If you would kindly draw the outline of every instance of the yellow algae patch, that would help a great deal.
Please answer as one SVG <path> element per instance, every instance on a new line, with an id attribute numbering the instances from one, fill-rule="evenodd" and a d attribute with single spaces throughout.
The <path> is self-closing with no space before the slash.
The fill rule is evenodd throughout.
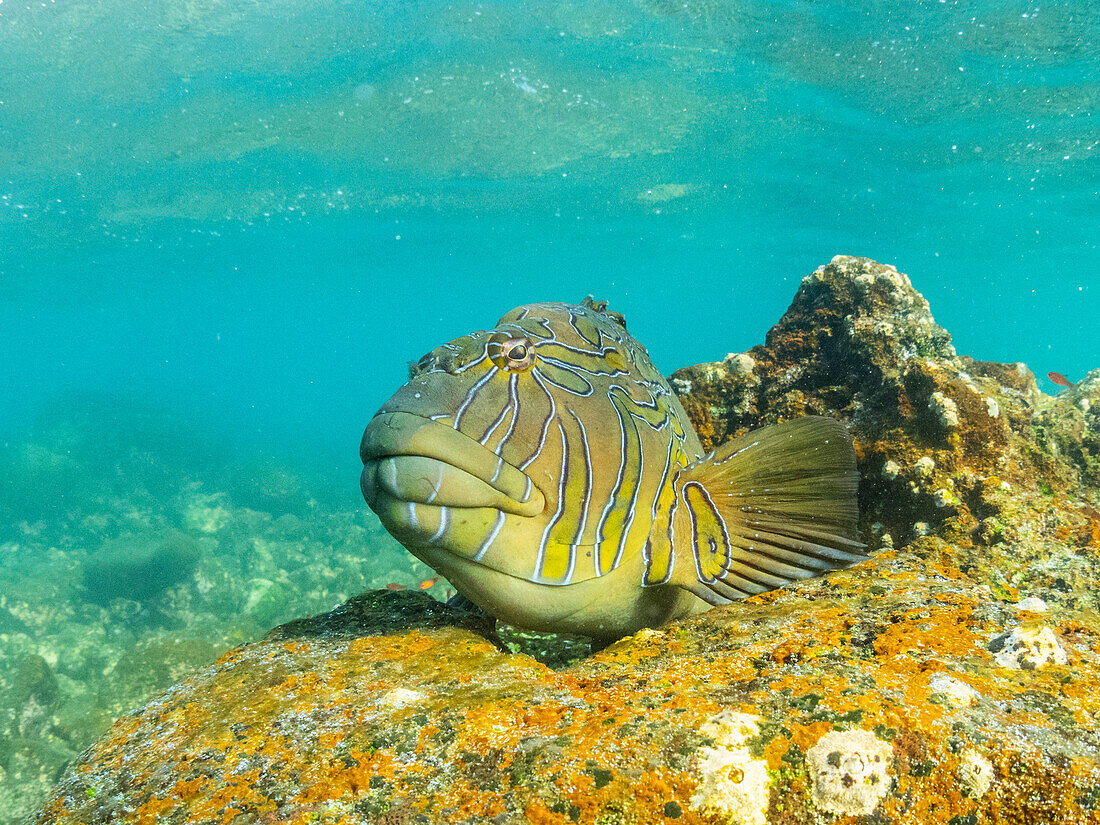
<path id="1" fill-rule="evenodd" d="M 281 646 L 284 651 L 294 654 L 303 654 L 309 652 L 311 648 L 311 644 L 304 642 L 284 642 Z M 231 661 L 235 658 L 239 658 L 239 656 L 231 656 L 236 651 L 230 651 L 219 660 L 219 663 L 226 661 Z"/>
<path id="2" fill-rule="evenodd" d="M 432 648 L 435 643 L 429 636 L 418 631 L 413 631 L 402 637 L 380 637 L 365 639 L 356 639 L 352 646 L 353 652 L 358 648 L 368 647 L 372 660 L 388 660 L 421 654 Z"/>
<path id="3" fill-rule="evenodd" d="M 806 725 L 796 724 L 789 725 L 790 736 L 778 735 L 771 739 L 764 748 L 764 756 L 769 765 L 776 766 L 781 765 L 784 757 L 790 750 L 793 744 L 802 754 L 825 734 L 832 729 L 832 723 L 825 721 L 818 721 Z"/>
<path id="4" fill-rule="evenodd" d="M 846 656 L 845 633 L 852 621 L 849 611 L 841 608 L 828 608 L 817 610 L 782 628 L 783 640 L 769 645 L 771 658 L 781 664 L 798 662 L 810 657 L 827 653 L 839 653 Z"/>
<path id="5" fill-rule="evenodd" d="M 306 673 L 292 673 L 287 675 L 281 683 L 270 688 L 270 692 L 277 697 L 283 697 L 287 698 L 314 693 L 325 684 L 316 673 Z"/>
<path id="6" fill-rule="evenodd" d="M 904 660 L 912 654 L 919 653 L 965 657 L 983 653 L 985 648 L 982 637 L 978 635 L 981 629 L 973 619 L 975 604 L 968 601 L 958 605 L 938 605 L 924 606 L 908 610 L 897 620 L 885 626 L 874 640 L 874 651 L 880 657 L 893 657 L 892 668 L 911 671 L 919 668 L 915 660 L 908 666 Z"/>
<path id="7" fill-rule="evenodd" d="M 543 800 L 537 797 L 532 797 L 524 808 L 525 819 L 532 825 L 564 825 L 571 820 L 564 814 L 553 813 Z"/>

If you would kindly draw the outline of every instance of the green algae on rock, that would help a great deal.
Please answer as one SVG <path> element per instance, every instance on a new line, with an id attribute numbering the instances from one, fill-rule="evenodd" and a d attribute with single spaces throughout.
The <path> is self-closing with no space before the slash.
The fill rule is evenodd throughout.
<path id="1" fill-rule="evenodd" d="M 235 649 L 125 718 L 68 770 L 35 820 L 39 823 L 518 823 L 737 823 L 747 825 L 1056 823 L 1100 825 L 1100 610 L 1100 518 L 1094 462 L 1100 390 L 1097 374 L 1054 399 L 1039 393 L 1027 369 L 958 357 L 905 276 L 866 259 L 839 258 L 805 280 L 791 308 L 760 348 L 676 373 L 687 409 L 716 443 L 744 429 L 809 411 L 850 421 L 864 473 L 863 505 L 879 551 L 856 567 L 744 600 L 657 630 L 645 630 L 558 671 L 497 647 L 459 615 L 417 593 L 367 593 L 339 612 L 285 626 L 258 642 Z"/>

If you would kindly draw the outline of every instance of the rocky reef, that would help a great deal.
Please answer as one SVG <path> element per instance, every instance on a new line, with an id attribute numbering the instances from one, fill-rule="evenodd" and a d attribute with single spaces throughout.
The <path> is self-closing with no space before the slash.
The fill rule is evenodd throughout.
<path id="1" fill-rule="evenodd" d="M 864 564 L 630 637 L 557 670 L 507 647 L 477 619 L 415 592 L 367 592 L 334 612 L 283 626 L 256 643 L 238 647 L 121 720 L 68 770 L 36 818 L 36 823 L 496 823 L 734 823 L 738 825 L 1100 823 L 1100 511 L 1100 371 L 1055 397 L 1042 394 L 1024 365 L 980 362 L 958 354 L 904 274 L 866 259 L 839 257 L 804 280 L 792 305 L 761 347 L 677 372 L 672 379 L 704 441 L 713 445 L 755 426 L 809 413 L 837 416 L 852 428 L 862 473 L 861 503 L 872 554 Z M 50 686 L 31 671 L 26 679 L 48 693 Z"/>
<path id="2" fill-rule="evenodd" d="M 33 813 L 70 762 L 108 730 L 114 719 L 233 647 L 307 611 L 327 610 L 363 589 L 431 575 L 365 515 L 349 493 L 344 503 L 325 495 L 332 479 L 320 484 L 299 467 L 239 452 L 189 423 L 124 400 L 72 395 L 45 409 L 29 432 L 0 438 L 0 714 L 0 825 L 13 825 Z"/>
<path id="3" fill-rule="evenodd" d="M 956 354 L 949 334 L 934 321 L 927 302 L 912 286 L 906 275 L 866 259 L 839 257 L 804 280 L 789 310 L 767 335 L 765 344 L 727 356 L 722 362 L 679 369 L 671 379 L 707 448 L 745 430 L 805 414 L 831 415 L 847 422 L 855 440 L 861 468 L 861 509 L 878 544 L 898 545 L 932 532 L 963 541 L 968 537 L 985 544 L 1002 544 L 1003 518 L 1016 494 L 1041 492 L 1049 498 L 1059 495 L 1077 496 L 1100 487 L 1100 411 L 1096 407 L 1100 370 L 1053 399 L 1041 393 L 1027 365 L 984 362 Z"/>

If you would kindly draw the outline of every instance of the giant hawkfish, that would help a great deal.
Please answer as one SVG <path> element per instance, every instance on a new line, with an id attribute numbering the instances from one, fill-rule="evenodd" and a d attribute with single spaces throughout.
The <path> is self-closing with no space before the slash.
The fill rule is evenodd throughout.
<path id="1" fill-rule="evenodd" d="M 604 641 L 857 562 L 865 557 L 856 527 L 858 477 L 852 443 L 843 424 L 830 418 L 807 416 L 743 434 L 706 455 L 681 403 L 642 345 L 628 334 L 623 316 L 588 298 L 580 305 L 538 302 L 509 311 L 492 330 L 471 333 L 434 349 L 410 367 L 410 377 L 369 422 L 361 444 L 363 495 L 384 525 L 410 552 L 444 576 L 462 595 L 498 619 L 532 630 L 578 633 Z"/>

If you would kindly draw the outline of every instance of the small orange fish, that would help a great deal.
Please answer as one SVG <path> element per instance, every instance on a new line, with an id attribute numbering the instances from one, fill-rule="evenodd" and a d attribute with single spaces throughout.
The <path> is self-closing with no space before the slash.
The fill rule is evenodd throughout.
<path id="1" fill-rule="evenodd" d="M 385 585 L 387 590 L 394 591 L 402 591 L 407 589 L 407 586 L 397 583 L 389 583 Z"/>
<path id="2" fill-rule="evenodd" d="M 1056 372 L 1047 372 L 1047 378 L 1057 385 L 1070 388 L 1075 386 L 1074 382 L 1069 381 L 1063 374 Z"/>
<path id="3" fill-rule="evenodd" d="M 438 582 L 440 577 L 436 577 L 432 578 L 421 581 L 418 586 L 419 590 L 425 590 L 431 588 L 434 584 Z"/>

